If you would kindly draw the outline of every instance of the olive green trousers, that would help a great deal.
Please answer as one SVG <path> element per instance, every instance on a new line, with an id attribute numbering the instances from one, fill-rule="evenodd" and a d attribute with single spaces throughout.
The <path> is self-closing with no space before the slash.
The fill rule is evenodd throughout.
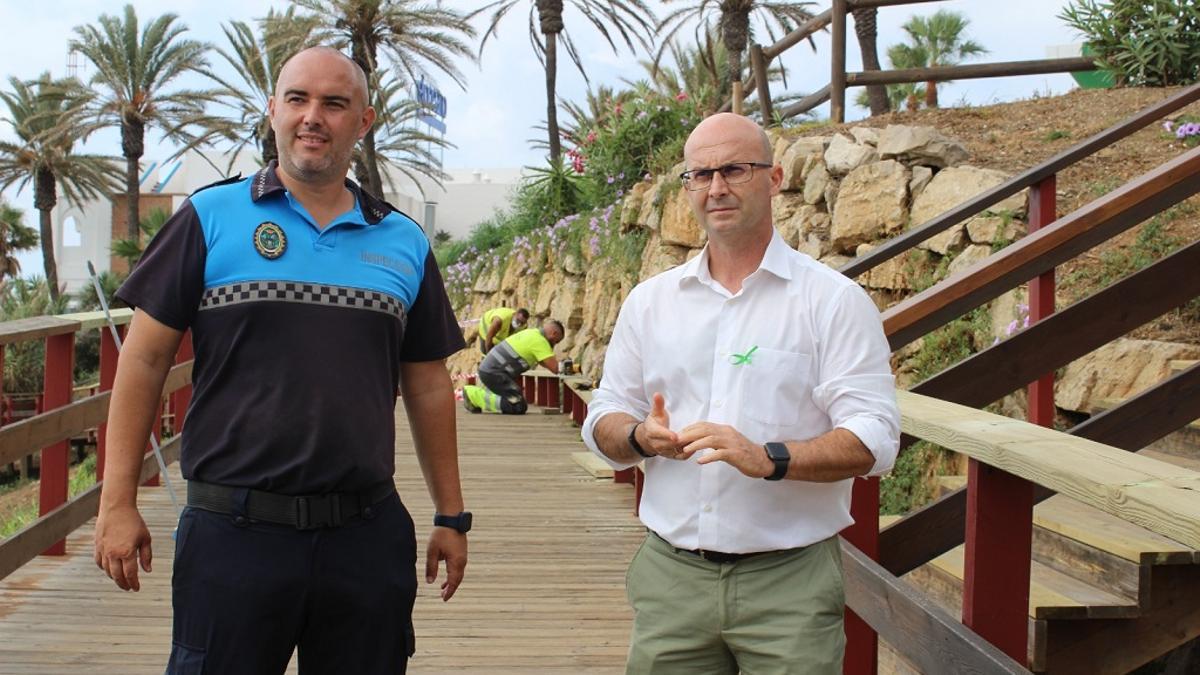
<path id="1" fill-rule="evenodd" d="M 763 554 L 728 564 L 714 563 L 678 550 L 651 532 L 632 559 L 626 577 L 627 596 L 635 614 L 626 675 L 760 675 L 841 675 L 845 640 L 843 626 L 844 592 L 840 549 L 837 536 L 800 549 Z"/>

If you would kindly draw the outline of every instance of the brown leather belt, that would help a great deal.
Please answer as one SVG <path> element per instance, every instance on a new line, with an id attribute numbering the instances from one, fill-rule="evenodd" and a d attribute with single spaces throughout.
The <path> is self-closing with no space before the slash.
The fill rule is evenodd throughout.
<path id="1" fill-rule="evenodd" d="M 722 564 L 729 564 L 738 562 L 745 559 L 776 552 L 775 550 L 743 553 L 730 553 L 700 549 L 689 550 L 676 547 L 655 532 L 651 531 L 651 533 L 672 548 L 675 552 L 694 556 L 707 561 Z"/>

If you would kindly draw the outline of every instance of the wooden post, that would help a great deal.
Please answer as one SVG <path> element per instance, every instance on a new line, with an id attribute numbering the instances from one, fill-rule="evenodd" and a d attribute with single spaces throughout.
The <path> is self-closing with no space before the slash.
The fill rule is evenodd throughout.
<path id="1" fill-rule="evenodd" d="M 736 75 L 733 83 L 732 106 L 732 111 L 734 114 L 743 115 L 743 99 L 744 97 L 743 86 L 740 73 Z"/>
<path id="2" fill-rule="evenodd" d="M 189 384 L 171 393 L 171 405 L 174 416 L 173 433 L 177 435 L 183 432 L 187 412 L 192 395 L 192 385 Z M 190 330 L 184 334 L 176 356 L 176 363 L 181 364 L 192 360 L 194 356 Z"/>
<path id="3" fill-rule="evenodd" d="M 774 113 L 771 100 L 770 90 L 767 77 L 767 60 L 764 55 L 762 46 L 754 43 L 751 47 L 751 62 L 759 97 L 763 129 L 771 126 L 774 122 Z"/>
<path id="4" fill-rule="evenodd" d="M 1030 187 L 1028 223 L 1031 234 L 1056 220 L 1056 175 L 1053 174 Z M 1053 392 L 1054 375 L 1051 371 L 1028 386 L 1028 420 L 1032 423 L 1048 427 L 1053 426 L 1055 411 Z M 1034 323 L 1051 315 L 1055 310 L 1055 271 L 1051 269 L 1029 282 L 1029 323 Z"/>
<path id="5" fill-rule="evenodd" d="M 44 391 L 43 403 L 46 410 L 56 409 L 70 403 L 73 384 L 74 332 L 47 337 L 45 341 Z M 39 515 L 44 515 L 66 502 L 68 494 L 68 451 L 69 439 L 64 439 L 42 449 L 41 456 L 39 491 Z M 44 555 L 65 555 L 65 540 L 60 540 L 44 551 Z"/>
<path id="6" fill-rule="evenodd" d="M 832 15 L 830 28 L 832 41 L 831 52 L 830 96 L 831 100 L 830 121 L 839 124 L 845 122 L 846 44 L 847 12 L 848 12 L 846 0 L 832 0 Z"/>
<path id="7" fill-rule="evenodd" d="M 549 405 L 551 378 L 539 376 L 535 378 L 536 384 L 536 405 L 545 407 Z"/>
<path id="8" fill-rule="evenodd" d="M 525 375 L 521 375 L 522 392 L 524 397 L 528 403 L 534 403 L 536 399 L 536 379 L 531 376 Z"/>
<path id="9" fill-rule="evenodd" d="M 854 524 L 842 531 L 841 536 L 874 561 L 879 559 L 879 519 L 880 487 L 878 478 L 854 479 L 851 507 Z M 877 668 L 878 635 L 863 619 L 847 608 L 845 612 L 844 629 L 847 640 L 842 672 L 846 675 L 875 675 Z"/>
<path id="10" fill-rule="evenodd" d="M 105 326 L 100 329 L 100 358 L 99 391 L 111 391 L 115 378 L 119 351 L 111 331 Z M 103 479 L 106 464 L 107 442 L 107 422 L 100 424 L 98 430 L 96 477 L 97 483 Z M 125 326 L 118 326 L 117 330 L 123 340 L 125 333 Z"/>
<path id="11" fill-rule="evenodd" d="M 574 423 L 579 426 L 582 426 L 585 420 L 587 412 L 587 404 L 579 394 L 572 389 L 572 394 L 575 398 L 572 405 L 572 418 Z"/>
<path id="12" fill-rule="evenodd" d="M 560 404 L 560 389 L 562 382 L 561 378 L 553 377 L 546 378 L 547 383 L 546 392 L 546 398 L 543 405 L 550 408 L 558 408 Z"/>

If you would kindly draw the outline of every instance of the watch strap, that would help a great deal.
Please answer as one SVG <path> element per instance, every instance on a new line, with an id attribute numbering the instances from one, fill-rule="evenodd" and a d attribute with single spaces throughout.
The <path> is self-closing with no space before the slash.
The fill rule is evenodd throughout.
<path id="1" fill-rule="evenodd" d="M 768 457 L 775 464 L 774 472 L 769 476 L 763 477 L 767 480 L 772 481 L 777 481 L 781 480 L 786 476 L 789 466 L 791 457 L 786 444 L 778 442 L 771 442 L 764 445 L 764 449 Z"/>
<path id="2" fill-rule="evenodd" d="M 628 435 L 628 442 L 632 449 L 639 455 L 644 458 L 649 458 L 653 456 L 645 451 L 636 438 L 636 432 L 639 426 L 641 426 L 642 422 L 637 422 L 631 429 Z"/>
<path id="3" fill-rule="evenodd" d="M 445 527 L 454 529 L 461 533 L 466 533 L 471 529 L 472 521 L 472 513 L 465 511 L 455 515 L 434 514 L 434 527 Z"/>

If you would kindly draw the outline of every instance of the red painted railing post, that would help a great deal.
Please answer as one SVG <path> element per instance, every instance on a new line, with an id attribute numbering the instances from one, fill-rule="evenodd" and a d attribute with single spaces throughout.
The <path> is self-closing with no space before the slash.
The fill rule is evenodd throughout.
<path id="1" fill-rule="evenodd" d="M 46 337 L 45 343 L 44 389 L 43 404 L 46 410 L 59 408 L 70 403 L 73 385 L 74 333 Z M 42 449 L 41 454 L 39 489 L 39 515 L 44 515 L 66 502 L 68 494 L 68 453 L 69 439 L 64 439 Z M 65 540 L 60 540 L 44 551 L 44 555 L 65 555 Z"/>
<path id="2" fill-rule="evenodd" d="M 1020 663 L 1027 661 L 1028 615 L 1033 504 L 1031 482 L 970 459 L 968 466 L 968 480 L 963 623 Z M 1029 232 L 1034 232 L 1056 220 L 1056 176 L 1052 175 L 1029 188 Z M 1028 386 L 1028 419 L 1033 423 L 1050 427 L 1054 421 L 1053 376 L 1051 372 Z M 1029 322 L 1036 322 L 1054 313 L 1054 271 L 1050 270 L 1029 282 Z"/>
<path id="3" fill-rule="evenodd" d="M 192 385 L 189 384 L 171 393 L 171 405 L 173 416 L 172 432 L 177 435 L 183 432 L 186 416 L 192 394 Z M 178 349 L 176 360 L 176 364 L 185 363 L 193 359 L 193 349 L 190 330 L 184 334 Z"/>
<path id="4" fill-rule="evenodd" d="M 551 408 L 558 408 L 560 404 L 560 393 L 561 379 L 556 377 L 550 377 L 545 379 L 547 384 L 546 391 L 546 397 L 542 405 Z"/>
<path id="5" fill-rule="evenodd" d="M 851 514 L 855 523 L 842 531 L 841 536 L 873 560 L 879 560 L 879 519 L 880 487 L 878 478 L 854 479 L 851 506 Z M 847 607 L 845 611 L 844 628 L 847 639 L 843 667 L 844 675 L 876 675 L 878 660 L 877 656 L 878 634 L 863 620 Z"/>
<path id="6" fill-rule="evenodd" d="M 536 399 L 536 380 L 533 376 L 522 375 L 522 385 L 523 395 L 527 402 L 535 403 Z"/>
<path id="7" fill-rule="evenodd" d="M 107 327 L 101 327 L 99 388 L 100 392 L 111 391 L 115 378 L 119 351 L 112 333 Z M 102 423 L 98 428 L 96 477 L 97 483 L 103 479 L 106 462 L 107 443 L 106 439 L 107 429 L 107 423 Z M 125 333 L 125 326 L 117 326 L 118 332 L 123 340 Z"/>
<path id="8" fill-rule="evenodd" d="M 538 376 L 535 378 L 536 387 L 535 398 L 535 404 L 539 406 L 544 406 L 548 405 L 550 381 L 549 377 Z"/>

